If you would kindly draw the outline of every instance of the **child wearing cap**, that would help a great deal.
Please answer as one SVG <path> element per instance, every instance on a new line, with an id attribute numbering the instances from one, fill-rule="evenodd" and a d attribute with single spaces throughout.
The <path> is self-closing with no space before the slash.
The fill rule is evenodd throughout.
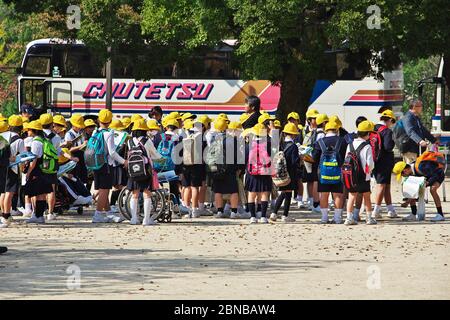
<path id="1" fill-rule="evenodd" d="M 256 215 L 256 200 L 261 200 L 261 217 L 259 221 L 261 223 L 268 223 L 267 212 L 270 194 L 272 190 L 271 163 L 271 142 L 266 128 L 263 124 L 259 123 L 252 128 L 252 136 L 246 146 L 245 154 L 246 162 L 245 188 L 248 192 L 248 206 L 251 214 L 250 223 L 252 224 L 258 222 Z"/>
<path id="2" fill-rule="evenodd" d="M 132 217 L 129 224 L 136 225 L 140 223 L 138 215 L 138 208 L 139 194 L 143 192 L 144 198 L 144 203 L 143 207 L 144 211 L 144 218 L 141 225 L 147 226 L 156 224 L 156 222 L 151 215 L 152 207 L 151 192 L 153 189 L 153 178 L 151 173 L 152 167 L 152 160 L 160 159 L 161 155 L 157 151 L 154 146 L 152 141 L 148 138 L 147 134 L 148 128 L 145 119 L 140 119 L 134 122 L 132 130 L 132 138 L 127 143 L 128 150 L 131 150 L 136 147 L 141 148 L 143 154 L 147 160 L 146 169 L 148 172 L 148 178 L 144 179 L 139 179 L 137 180 L 129 175 L 127 184 L 127 188 L 131 191 L 133 195 L 130 202 L 131 213 Z"/>
<path id="3" fill-rule="evenodd" d="M 372 215 L 370 179 L 371 179 L 371 174 L 375 164 L 373 159 L 372 148 L 368 140 L 370 133 L 374 130 L 374 126 L 372 122 L 366 120 L 360 123 L 357 128 L 357 138 L 352 141 L 347 148 L 347 153 L 354 149 L 361 167 L 365 173 L 360 176 L 361 181 L 357 181 L 357 188 L 348 190 L 349 194 L 347 205 L 347 217 L 344 225 L 354 225 L 358 223 L 353 216 L 353 209 L 358 194 L 361 194 L 364 201 L 366 212 L 366 224 L 370 225 L 377 224 L 377 222 Z"/>
<path id="4" fill-rule="evenodd" d="M 346 155 L 347 144 L 344 138 L 339 135 L 339 125 L 335 122 L 328 122 L 325 126 L 325 137 L 317 141 L 314 145 L 313 157 L 315 161 L 314 164 L 318 173 L 318 191 L 320 194 L 320 205 L 322 217 L 320 222 L 324 224 L 328 223 L 329 204 L 328 201 L 330 193 L 332 194 L 335 204 L 334 218 L 331 223 L 342 224 L 342 214 L 344 203 L 343 190 L 343 186 L 340 175 L 334 177 L 325 175 L 320 169 L 320 166 L 322 158 L 326 154 L 333 154 L 332 158 L 336 157 L 336 162 L 331 163 L 331 165 L 335 165 L 339 168 L 342 166 Z M 327 160 L 331 161 L 329 157 Z"/>
<path id="5" fill-rule="evenodd" d="M 381 142 L 381 149 L 373 171 L 373 175 L 377 183 L 376 194 L 374 209 L 374 215 L 376 220 L 382 218 L 380 211 L 382 202 L 384 198 L 388 211 L 388 218 L 394 218 L 398 217 L 394 207 L 392 204 L 391 187 L 391 175 L 394 164 L 394 154 L 393 150 L 395 146 L 395 143 L 393 139 L 393 133 L 391 129 L 396 123 L 395 116 L 392 110 L 387 109 L 382 112 L 379 123 L 375 125 L 375 131 L 379 134 Z"/>
<path id="6" fill-rule="evenodd" d="M 109 200 L 109 193 L 113 186 L 113 179 L 112 168 L 115 162 L 126 167 L 128 162 L 127 160 L 123 158 L 117 153 L 116 146 L 114 142 L 114 132 L 108 128 L 113 118 L 111 110 L 103 109 L 98 113 L 99 128 L 94 133 L 91 139 L 100 134 L 104 140 L 104 152 L 106 155 L 107 161 L 99 170 L 93 170 L 94 176 L 94 189 L 98 191 L 96 210 L 93 217 L 92 222 L 95 223 L 121 222 L 123 219 L 111 211 Z"/>
<path id="7" fill-rule="evenodd" d="M 4 228 L 9 226 L 12 220 L 11 215 L 12 215 L 13 197 L 17 195 L 20 186 L 19 175 L 20 174 L 18 166 L 10 168 L 5 166 L 6 171 L 1 174 L 5 175 L 2 181 L 3 185 L 0 193 L 2 194 L 0 198 L 1 203 L 2 215 L 0 218 L 0 228 Z M 9 165 L 9 160 L 13 160 L 19 154 L 25 151 L 24 142 L 20 135 L 22 131 L 22 118 L 16 114 L 8 118 L 9 131 L 1 133 L 1 136 L 9 143 L 10 155 L 10 159 L 7 160 Z M 1 171 L 5 170 L 2 166 Z M 16 210 L 13 212 L 17 214 Z"/>
<path id="8" fill-rule="evenodd" d="M 73 171 L 73 174 L 81 180 L 86 185 L 88 181 L 88 172 L 85 164 L 84 157 L 84 150 L 87 144 L 87 140 L 85 138 L 83 134 L 83 130 L 85 127 L 84 121 L 84 117 L 80 114 L 73 114 L 70 119 L 70 123 L 72 127 L 65 135 L 64 141 L 63 145 L 68 147 L 72 155 L 80 160 L 77 165 Z"/>
<path id="9" fill-rule="evenodd" d="M 445 179 L 444 165 L 433 159 L 433 158 L 421 160 L 420 156 L 415 162 L 408 164 L 402 161 L 396 163 L 392 172 L 397 175 L 398 181 L 402 177 L 417 176 L 426 178 L 426 187 L 430 187 L 430 192 L 434 200 L 437 212 L 436 216 L 431 219 L 431 221 L 436 222 L 445 221 L 440 198 L 438 191 L 439 188 Z M 417 215 L 416 199 L 410 199 L 411 214 L 403 218 L 403 221 L 425 220 L 425 216 Z"/>
<path id="10" fill-rule="evenodd" d="M 286 161 L 286 165 L 289 176 L 291 180 L 288 185 L 279 187 L 280 194 L 277 198 L 269 220 L 276 221 L 277 219 L 277 214 L 284 201 L 284 207 L 282 221 L 286 223 L 291 222 L 295 222 L 294 218 L 288 216 L 292 197 L 292 192 L 298 189 L 300 166 L 300 160 L 298 148 L 295 142 L 294 142 L 299 133 L 297 125 L 293 123 L 289 123 L 284 126 L 283 132 L 284 136 L 280 145 L 280 151 L 283 151 Z"/>
<path id="11" fill-rule="evenodd" d="M 25 222 L 30 223 L 35 223 L 40 224 L 45 223 L 44 212 L 47 206 L 46 199 L 47 194 L 51 193 L 53 189 L 52 188 L 51 182 L 41 170 L 41 166 L 43 163 L 44 148 L 43 147 L 44 134 L 42 124 L 37 120 L 31 122 L 27 125 L 28 135 L 33 138 L 31 145 L 31 151 L 36 157 L 30 164 L 26 172 L 26 183 L 24 187 L 24 194 L 30 197 L 34 210 L 32 217 Z"/>

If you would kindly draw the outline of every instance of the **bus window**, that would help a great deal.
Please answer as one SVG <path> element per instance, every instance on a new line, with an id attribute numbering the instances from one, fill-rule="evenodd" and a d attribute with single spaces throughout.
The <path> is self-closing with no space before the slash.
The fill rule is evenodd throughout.
<path id="1" fill-rule="evenodd" d="M 26 75 L 37 76 L 48 76 L 50 73 L 50 57 L 38 56 L 29 56 L 27 59 L 24 70 L 24 74 Z"/>
<path id="2" fill-rule="evenodd" d="M 333 51 L 331 52 L 326 52 L 324 59 L 326 67 L 322 71 L 322 79 L 329 80 L 333 82 L 337 80 L 361 80 L 368 75 L 363 71 L 362 67 L 363 61 L 360 60 L 360 56 L 356 54 L 352 54 L 344 51 Z"/>
<path id="3" fill-rule="evenodd" d="M 38 108 L 42 107 L 44 105 L 43 80 L 33 79 L 27 79 L 21 81 L 21 104 L 30 104 Z"/>

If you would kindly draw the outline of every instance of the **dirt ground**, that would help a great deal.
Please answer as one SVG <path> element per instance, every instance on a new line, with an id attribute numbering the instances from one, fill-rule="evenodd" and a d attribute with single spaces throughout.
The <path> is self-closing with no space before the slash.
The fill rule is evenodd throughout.
<path id="1" fill-rule="evenodd" d="M 428 219 L 436 213 L 431 200 L 427 207 L 427 221 L 407 223 L 397 219 L 384 218 L 375 226 L 360 225 L 348 227 L 343 225 L 319 225 L 320 215 L 294 209 L 292 216 L 298 220 L 291 224 L 249 225 L 247 220 L 216 219 L 212 217 L 204 217 L 190 221 L 185 219 L 150 227 L 131 226 L 126 223 L 97 225 L 90 223 L 92 210 L 79 217 L 75 212 L 70 212 L 42 226 L 26 226 L 20 216 L 9 229 L 0 229 L 0 245 L 9 246 L 9 253 L 0 256 L 0 299 L 401 299 L 450 299 L 450 219 L 441 223 L 432 223 Z M 400 201 L 399 186 L 394 187 L 396 204 Z M 443 212 L 450 213 L 450 202 L 445 202 Z M 403 216 L 408 210 L 402 209 L 398 212 Z"/>

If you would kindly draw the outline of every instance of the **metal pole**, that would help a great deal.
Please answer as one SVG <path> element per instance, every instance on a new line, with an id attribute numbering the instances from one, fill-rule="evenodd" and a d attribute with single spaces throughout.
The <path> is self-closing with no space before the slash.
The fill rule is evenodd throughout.
<path id="1" fill-rule="evenodd" d="M 112 64 L 111 60 L 112 60 L 111 54 L 112 50 L 110 45 L 107 49 L 108 54 L 108 58 L 106 64 L 106 100 L 105 105 L 106 103 L 106 109 L 112 110 Z"/>

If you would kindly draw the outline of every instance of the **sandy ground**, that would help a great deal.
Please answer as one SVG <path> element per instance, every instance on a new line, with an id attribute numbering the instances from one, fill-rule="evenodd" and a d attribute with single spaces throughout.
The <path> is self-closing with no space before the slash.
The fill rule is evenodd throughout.
<path id="1" fill-rule="evenodd" d="M 360 225 L 349 227 L 342 225 L 319 225 L 319 216 L 295 209 L 292 214 L 298 221 L 293 224 L 248 225 L 248 220 L 215 219 L 207 216 L 192 221 L 184 220 L 152 227 L 132 226 L 125 223 L 118 225 L 94 225 L 90 223 L 90 213 L 80 216 L 70 213 L 42 226 L 26 226 L 20 216 L 12 227 L 0 230 L 0 244 L 9 246 L 10 251 L 0 257 L 0 299 L 450 299 L 450 219 L 443 223 L 421 222 L 405 223 L 398 219 L 382 219 L 377 226 Z M 427 220 L 436 213 L 431 201 L 427 206 Z M 444 203 L 444 211 L 450 213 L 450 202 Z M 395 198 L 398 203 L 400 195 L 396 186 Z"/>

